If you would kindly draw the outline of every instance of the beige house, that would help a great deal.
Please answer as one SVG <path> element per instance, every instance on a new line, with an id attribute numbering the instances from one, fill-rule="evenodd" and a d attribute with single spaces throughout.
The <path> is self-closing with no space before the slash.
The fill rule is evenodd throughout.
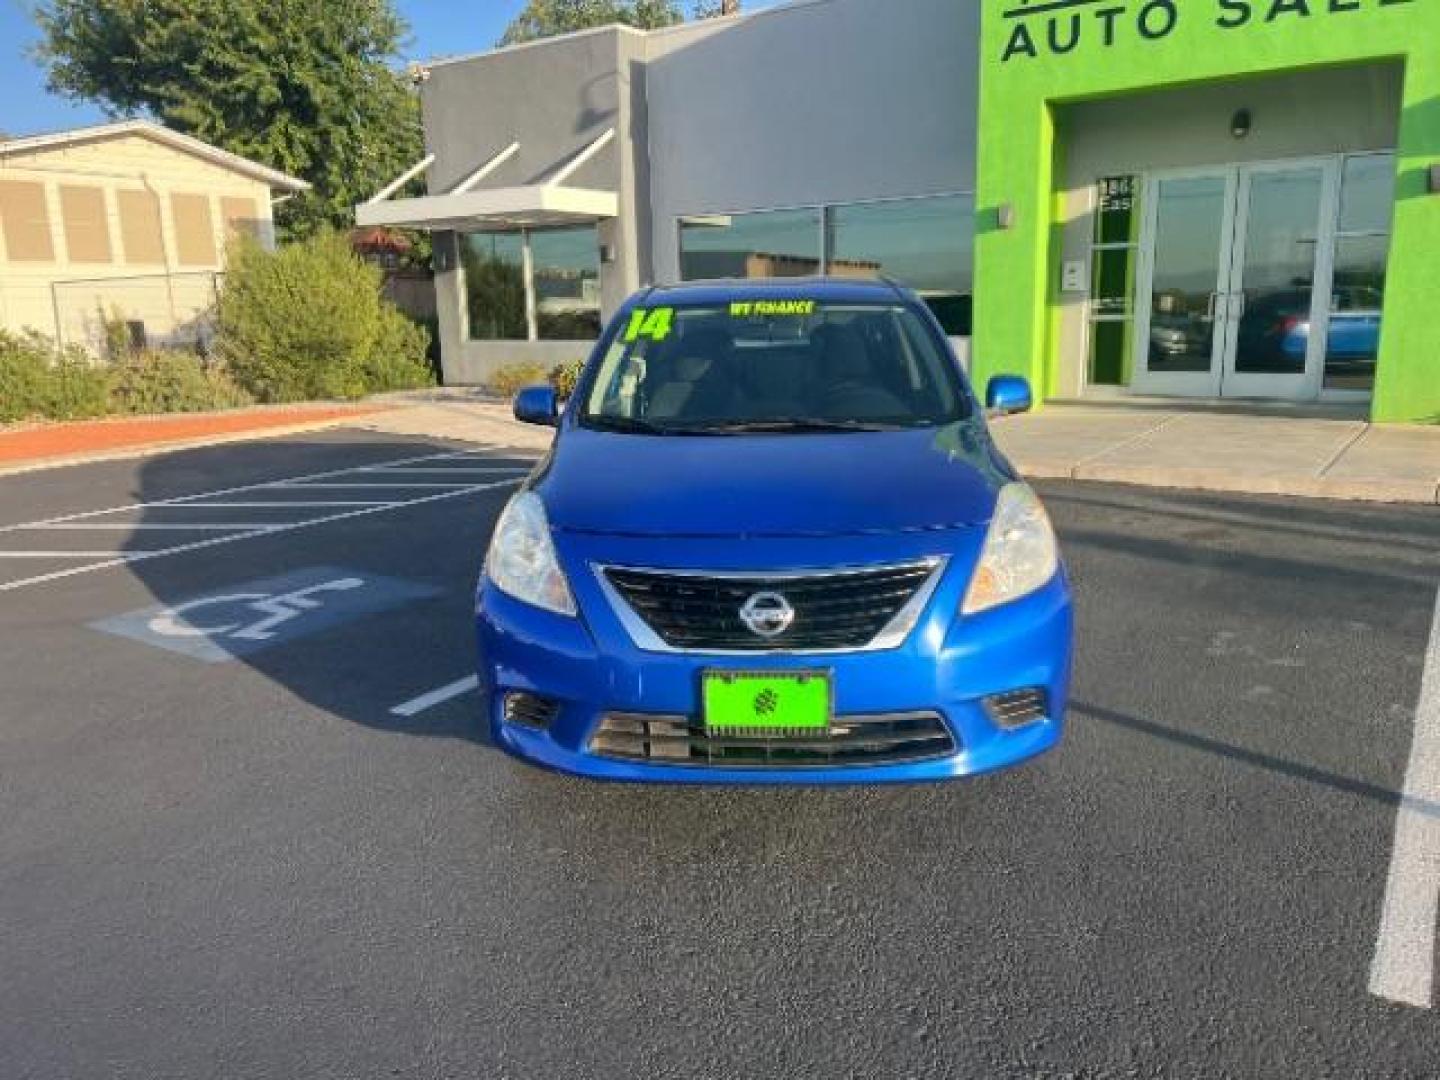
<path id="1" fill-rule="evenodd" d="M 0 329 L 34 329 L 65 343 L 102 350 L 105 319 L 123 319 L 134 343 L 191 344 L 207 337 L 209 313 L 222 278 L 227 238 L 244 229 L 273 245 L 272 197 L 305 191 L 307 183 L 149 121 L 136 120 L 0 142 Z"/>

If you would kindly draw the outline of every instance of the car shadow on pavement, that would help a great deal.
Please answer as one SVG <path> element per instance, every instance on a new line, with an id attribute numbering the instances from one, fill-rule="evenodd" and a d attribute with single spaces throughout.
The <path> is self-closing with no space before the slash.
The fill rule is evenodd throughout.
<path id="1" fill-rule="evenodd" d="M 1241 763 L 1372 800 L 1387 806 L 1397 807 L 1403 803 L 1422 815 L 1440 820 L 1440 803 L 1404 795 L 1387 787 L 1304 763 L 1247 748 L 1228 741 L 1174 728 L 1149 720 L 1081 701 L 1071 701 L 1071 713 L 1192 749 L 1219 756 Z"/>
<path id="2" fill-rule="evenodd" d="M 134 557 L 127 569 L 154 597 L 150 608 L 131 614 L 122 633 L 175 654 L 175 663 L 249 669 L 304 703 L 359 725 L 400 734 L 458 738 L 489 745 L 478 721 L 475 694 L 409 716 L 395 711 L 395 706 L 474 672 L 473 586 L 494 519 L 529 460 L 495 451 L 495 461 L 456 461 L 448 456 L 476 447 L 347 431 L 316 439 L 284 439 L 174 452 L 142 462 L 135 499 L 145 504 L 124 547 Z M 505 475 L 443 476 L 428 470 L 455 466 L 510 469 Z M 405 463 L 413 470 L 379 477 L 375 467 Z M 272 703 L 275 695 L 253 685 L 238 692 Z M 488 488 L 470 493 L 443 486 L 458 482 Z M 297 477 L 296 485 L 270 485 Z"/>

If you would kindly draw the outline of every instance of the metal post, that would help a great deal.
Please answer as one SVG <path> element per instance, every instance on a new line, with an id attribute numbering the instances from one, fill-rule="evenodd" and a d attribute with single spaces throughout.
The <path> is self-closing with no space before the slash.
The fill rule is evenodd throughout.
<path id="1" fill-rule="evenodd" d="M 525 311 L 527 327 L 527 340 L 533 342 L 538 340 L 538 325 L 536 297 L 534 283 L 534 268 L 530 229 L 522 230 L 522 272 L 524 284 Z"/>

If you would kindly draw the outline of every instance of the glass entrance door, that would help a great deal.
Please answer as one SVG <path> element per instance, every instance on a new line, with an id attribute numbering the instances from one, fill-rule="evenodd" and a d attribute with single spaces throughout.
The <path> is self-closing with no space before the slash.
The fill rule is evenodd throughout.
<path id="1" fill-rule="evenodd" d="M 1143 204 L 1148 213 L 1142 229 L 1136 348 L 1137 365 L 1131 387 L 1140 393 L 1206 396 L 1219 395 L 1224 335 L 1216 332 L 1220 299 L 1231 258 L 1236 179 L 1235 170 L 1216 170 L 1211 172 L 1155 175 L 1149 179 Z"/>
<path id="2" fill-rule="evenodd" d="M 1334 159 L 1321 159 L 1152 176 L 1147 186 L 1149 214 L 1142 246 L 1138 356 L 1143 357 L 1131 386 L 1139 393 L 1308 399 L 1319 396 L 1329 311 L 1332 237 L 1339 174 Z"/>

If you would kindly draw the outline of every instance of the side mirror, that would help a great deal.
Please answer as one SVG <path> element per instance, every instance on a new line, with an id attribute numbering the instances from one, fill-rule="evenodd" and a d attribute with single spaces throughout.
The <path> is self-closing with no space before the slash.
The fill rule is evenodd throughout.
<path id="1" fill-rule="evenodd" d="M 1003 416 L 1029 412 L 1033 406 L 1033 395 L 1028 380 L 1020 376 L 1006 375 L 992 377 L 986 387 L 986 414 L 993 416 Z"/>
<path id="2" fill-rule="evenodd" d="M 553 427 L 557 425 L 559 412 L 557 395 L 554 389 L 546 384 L 523 388 L 515 397 L 513 407 L 514 416 L 519 421 L 525 423 Z"/>

